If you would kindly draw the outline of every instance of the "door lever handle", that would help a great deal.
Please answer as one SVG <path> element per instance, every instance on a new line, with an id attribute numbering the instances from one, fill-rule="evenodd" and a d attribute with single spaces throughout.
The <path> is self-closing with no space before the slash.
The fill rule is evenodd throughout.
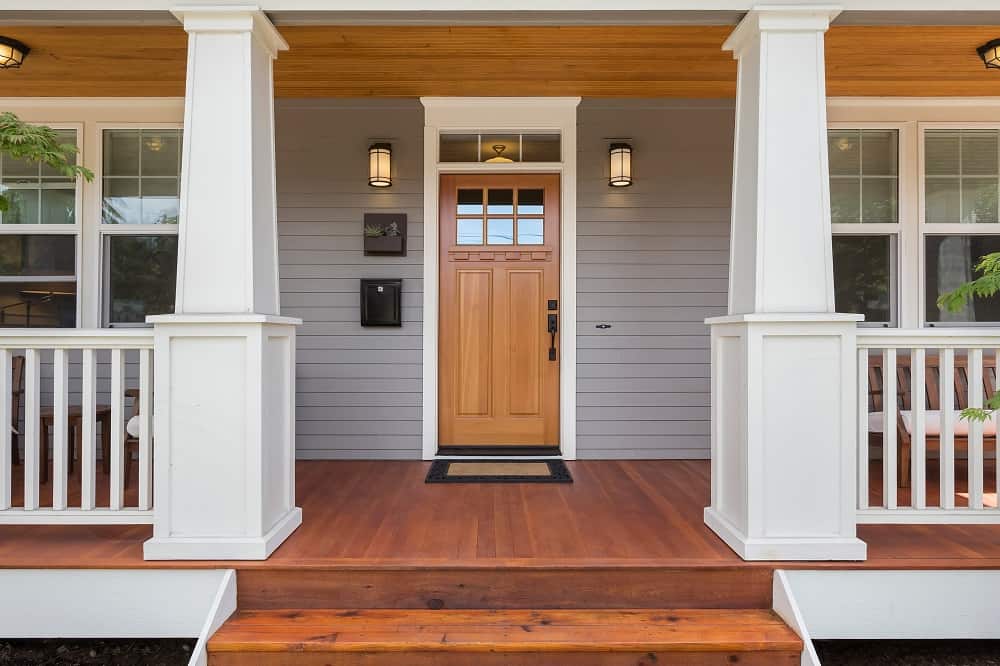
<path id="1" fill-rule="evenodd" d="M 556 334 L 558 331 L 558 315 L 549 313 L 547 321 L 547 331 L 550 335 L 550 345 L 548 353 L 549 359 L 550 361 L 554 361 L 557 359 L 555 346 Z"/>

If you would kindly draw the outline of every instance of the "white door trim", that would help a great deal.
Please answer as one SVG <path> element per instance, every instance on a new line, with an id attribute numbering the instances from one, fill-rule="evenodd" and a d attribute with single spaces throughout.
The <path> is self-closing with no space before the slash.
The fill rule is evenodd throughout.
<path id="1" fill-rule="evenodd" d="M 422 457 L 426 460 L 435 459 L 438 448 L 438 411 L 439 211 L 438 194 L 440 175 L 444 173 L 467 173 L 504 171 L 560 174 L 561 220 L 560 295 L 560 451 L 564 459 L 576 459 L 576 187 L 577 137 L 576 110 L 581 98 L 478 98 L 420 98 L 425 110 L 424 150 L 423 359 Z M 543 131 L 560 131 L 561 137 L 562 161 L 557 163 L 468 164 L 438 163 L 438 141 L 441 131 L 506 131 L 522 132 Z"/>

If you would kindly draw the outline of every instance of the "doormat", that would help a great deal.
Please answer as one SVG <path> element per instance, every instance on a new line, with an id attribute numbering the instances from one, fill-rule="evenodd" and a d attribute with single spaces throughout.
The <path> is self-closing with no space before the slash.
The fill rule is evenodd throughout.
<path id="1" fill-rule="evenodd" d="M 426 483 L 572 483 L 573 481 L 568 468 L 562 460 L 438 460 L 433 462 L 425 480 Z"/>

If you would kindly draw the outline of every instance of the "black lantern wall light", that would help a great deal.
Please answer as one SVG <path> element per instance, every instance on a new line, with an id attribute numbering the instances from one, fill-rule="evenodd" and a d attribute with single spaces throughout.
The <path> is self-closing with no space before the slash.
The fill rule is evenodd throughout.
<path id="1" fill-rule="evenodd" d="M 995 39 L 977 48 L 977 52 L 984 62 L 987 69 L 991 68 L 1000 69 L 1000 39 Z"/>
<path id="2" fill-rule="evenodd" d="M 370 145 L 369 150 L 369 175 L 368 182 L 369 186 L 381 188 L 389 187 L 392 185 L 391 174 L 391 158 L 392 148 L 390 143 L 384 142 L 377 142 Z"/>
<path id="3" fill-rule="evenodd" d="M 11 38 L 0 36 L 0 69 L 10 69 L 19 68 L 30 51 L 30 48 L 21 42 Z"/>
<path id="4" fill-rule="evenodd" d="M 627 187 L 632 185 L 632 147 L 630 143 L 617 141 L 610 144 L 609 149 L 609 186 L 614 187 Z"/>

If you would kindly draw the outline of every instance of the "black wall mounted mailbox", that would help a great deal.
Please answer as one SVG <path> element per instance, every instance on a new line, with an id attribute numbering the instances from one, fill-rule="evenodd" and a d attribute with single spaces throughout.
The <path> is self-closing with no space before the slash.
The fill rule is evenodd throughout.
<path id="1" fill-rule="evenodd" d="M 366 327 L 373 326 L 386 326 L 401 327 L 401 301 L 402 279 L 361 279 L 361 325 Z"/>
<path id="2" fill-rule="evenodd" d="M 365 213 L 363 226 L 364 240 L 364 256 L 406 256 L 407 244 L 407 214 Z"/>

